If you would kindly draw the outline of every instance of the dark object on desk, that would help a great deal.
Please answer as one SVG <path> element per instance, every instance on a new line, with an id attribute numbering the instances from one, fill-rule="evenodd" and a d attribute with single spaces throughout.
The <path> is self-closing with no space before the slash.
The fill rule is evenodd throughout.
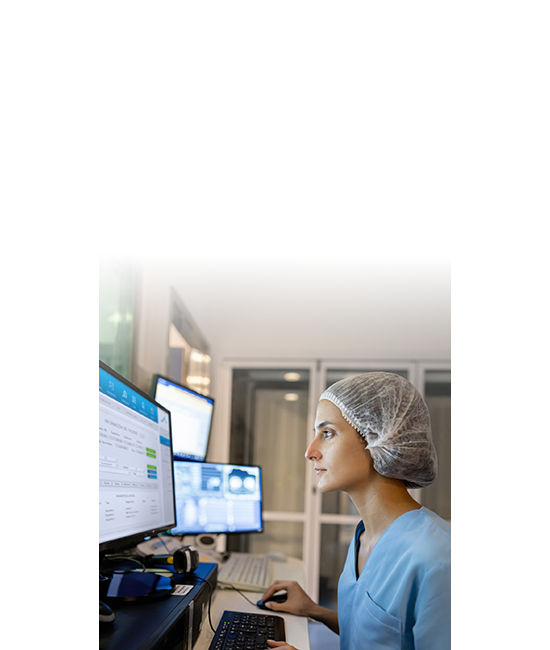
<path id="1" fill-rule="evenodd" d="M 253 650 L 265 650 L 267 646 L 267 639 L 286 641 L 284 619 L 279 616 L 230 611 L 226 609 L 222 616 L 214 637 L 208 650 L 219 650 L 242 647 Z"/>
<path id="2" fill-rule="evenodd" d="M 282 603 L 286 602 L 287 598 L 287 592 L 273 595 L 265 600 L 258 600 L 256 603 L 257 606 L 262 609 L 270 609 L 265 606 L 265 603 L 271 602 Z"/>
<path id="3" fill-rule="evenodd" d="M 177 550 L 171 555 L 149 555 L 142 559 L 146 566 L 152 566 L 173 565 L 175 572 L 180 573 L 191 573 L 198 567 L 199 561 L 199 553 L 193 546 L 184 546 Z"/>
<path id="4" fill-rule="evenodd" d="M 115 573 L 112 576 L 104 594 L 106 599 L 111 603 L 116 602 L 140 602 L 152 600 L 156 600 L 170 596 L 174 587 L 174 583 L 173 578 L 155 573 L 141 572 Z"/>
<path id="5" fill-rule="evenodd" d="M 113 610 L 105 603 L 99 600 L 99 623 L 111 623 L 115 621 L 115 616 Z"/>
<path id="6" fill-rule="evenodd" d="M 217 563 L 201 563 L 194 573 L 183 576 L 176 576 L 174 581 L 191 586 L 190 591 L 184 595 L 174 595 L 160 600 L 147 602 L 124 603 L 108 601 L 115 613 L 117 619 L 110 625 L 100 625 L 99 648 L 103 650 L 166 650 L 176 648 L 192 648 L 198 638 L 202 625 L 208 625 L 208 603 L 217 583 Z"/>

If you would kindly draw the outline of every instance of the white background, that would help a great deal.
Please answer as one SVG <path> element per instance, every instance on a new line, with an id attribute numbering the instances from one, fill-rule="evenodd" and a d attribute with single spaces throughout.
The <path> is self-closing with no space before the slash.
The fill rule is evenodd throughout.
<path id="1" fill-rule="evenodd" d="M 546 524 L 548 319 L 547 314 L 548 239 L 542 226 L 548 215 L 548 19 L 545 2 L 466 2 L 452 7 L 438 2 L 368 4 L 355 2 L 201 3 L 190 8 L 179 3 L 23 2 L 3 4 L 0 16 L 3 209 L 2 265 L 3 295 L 2 338 L 7 359 L 2 378 L 5 442 L 23 450 L 21 462 L 5 464 L 3 475 L 12 495 L 3 503 L 3 551 L 20 555 L 7 570 L 12 632 L 27 648 L 55 637 L 57 647 L 96 647 L 96 522 L 97 446 L 97 254 L 184 252 L 191 240 L 212 266 L 222 254 L 249 260 L 295 256 L 338 269 L 338 259 L 421 260 L 431 257 L 453 259 L 453 641 L 457 647 L 539 647 L 544 643 L 548 576 Z"/>

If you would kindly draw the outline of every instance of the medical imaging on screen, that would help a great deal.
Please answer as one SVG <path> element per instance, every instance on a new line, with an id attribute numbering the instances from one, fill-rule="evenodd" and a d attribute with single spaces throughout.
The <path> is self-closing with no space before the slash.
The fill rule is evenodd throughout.
<path id="1" fill-rule="evenodd" d="M 212 463 L 201 463 L 174 460 L 174 478 L 175 482 L 177 525 L 172 532 L 176 534 L 222 533 L 262 531 L 261 467 Z"/>

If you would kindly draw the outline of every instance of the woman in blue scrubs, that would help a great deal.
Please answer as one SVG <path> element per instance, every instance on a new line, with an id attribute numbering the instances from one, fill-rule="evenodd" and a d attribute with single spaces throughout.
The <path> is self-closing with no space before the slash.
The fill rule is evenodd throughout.
<path id="1" fill-rule="evenodd" d="M 316 415 L 314 438 L 306 451 L 306 457 L 313 465 L 321 492 L 341 490 L 349 495 L 361 516 L 338 584 L 338 612 L 315 604 L 296 582 L 278 581 L 272 584 L 262 596 L 264 600 L 280 589 L 288 591 L 285 603 L 269 602 L 270 609 L 310 617 L 324 623 L 340 636 L 340 650 L 448 650 L 450 646 L 450 526 L 435 513 L 422 506 L 409 495 L 408 488 L 425 487 L 436 478 L 437 458 L 431 435 L 430 418 L 426 404 L 412 383 L 393 373 L 372 372 L 341 380 L 327 389 L 321 396 Z M 269 647 L 296 650 L 284 642 L 268 641 Z"/>

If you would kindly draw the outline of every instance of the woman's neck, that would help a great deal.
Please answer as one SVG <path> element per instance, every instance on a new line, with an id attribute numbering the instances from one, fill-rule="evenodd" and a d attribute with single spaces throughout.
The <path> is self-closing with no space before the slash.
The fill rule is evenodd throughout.
<path id="1" fill-rule="evenodd" d="M 402 481 L 385 477 L 378 475 L 375 480 L 370 480 L 366 486 L 348 494 L 358 510 L 365 526 L 365 537 L 372 546 L 392 522 L 404 513 L 422 507 L 409 494 Z"/>

